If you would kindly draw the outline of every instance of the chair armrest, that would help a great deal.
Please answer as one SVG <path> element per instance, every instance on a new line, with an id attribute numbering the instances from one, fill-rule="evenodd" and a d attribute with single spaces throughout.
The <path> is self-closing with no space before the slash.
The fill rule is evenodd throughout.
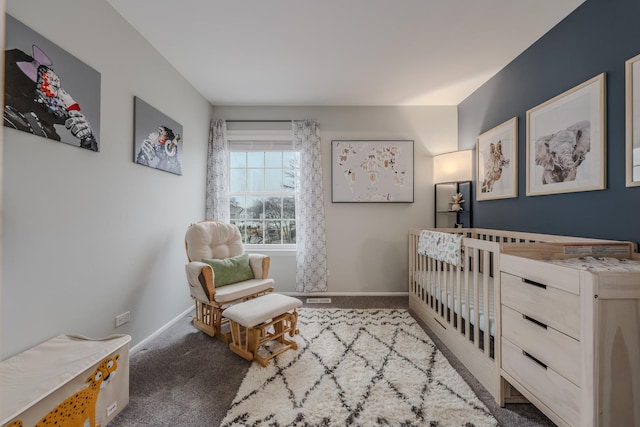
<path id="1" fill-rule="evenodd" d="M 258 279 L 267 279 L 268 277 L 270 265 L 270 257 L 266 255 L 262 254 L 249 254 L 249 259 L 251 268 L 254 274 L 254 277 Z"/>
<path id="2" fill-rule="evenodd" d="M 200 301 L 209 302 L 213 301 L 215 293 L 214 276 L 213 268 L 209 265 L 205 263 L 196 261 L 188 262 L 185 267 L 189 286 L 192 297 Z"/>

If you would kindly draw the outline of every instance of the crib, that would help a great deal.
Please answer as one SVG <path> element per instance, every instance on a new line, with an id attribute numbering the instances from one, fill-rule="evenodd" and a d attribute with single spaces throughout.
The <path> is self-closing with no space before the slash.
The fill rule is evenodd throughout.
<path id="1" fill-rule="evenodd" d="M 500 345 L 494 345 L 495 338 L 500 336 L 500 303 L 500 254 L 511 245 L 519 250 L 536 250 L 543 247 L 543 243 L 603 243 L 608 241 L 596 239 L 473 228 L 440 228 L 428 230 L 459 236 L 460 260 L 455 264 L 418 252 L 421 229 L 410 229 L 409 234 L 409 305 L 412 312 L 420 318 L 466 367 L 471 373 L 500 404 L 526 402 L 520 393 L 500 378 Z"/>

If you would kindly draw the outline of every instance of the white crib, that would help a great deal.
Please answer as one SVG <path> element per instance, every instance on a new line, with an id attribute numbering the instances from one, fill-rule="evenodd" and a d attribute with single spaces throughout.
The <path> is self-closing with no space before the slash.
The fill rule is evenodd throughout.
<path id="1" fill-rule="evenodd" d="M 500 253 L 510 245 L 534 251 L 545 243 L 603 243 L 608 241 L 596 239 L 473 228 L 450 228 L 446 229 L 430 229 L 430 231 L 462 235 L 461 244 L 461 263 L 454 265 L 417 252 L 422 229 L 409 230 L 409 307 L 442 341 L 492 395 L 499 403 L 524 401 L 521 395 L 507 383 L 499 380 L 500 346 L 494 346 L 494 340 L 501 335 L 500 308 Z"/>

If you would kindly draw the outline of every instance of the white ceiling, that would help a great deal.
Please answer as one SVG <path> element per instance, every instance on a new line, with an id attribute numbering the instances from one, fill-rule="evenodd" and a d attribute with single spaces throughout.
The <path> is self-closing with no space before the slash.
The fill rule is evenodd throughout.
<path id="1" fill-rule="evenodd" d="M 202 95 L 216 105 L 456 105 L 516 57 L 581 4 L 584 0 L 237 0 L 107 0 L 110 4 L 160 52 Z"/>

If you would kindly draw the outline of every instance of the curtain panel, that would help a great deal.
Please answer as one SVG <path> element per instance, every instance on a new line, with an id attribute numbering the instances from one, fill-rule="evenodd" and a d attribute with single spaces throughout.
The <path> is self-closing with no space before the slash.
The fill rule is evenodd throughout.
<path id="1" fill-rule="evenodd" d="M 328 274 L 326 250 L 326 241 L 322 175 L 321 144 L 319 124 L 314 120 L 293 121 L 293 137 L 294 149 L 300 153 L 300 159 L 296 173 L 295 211 L 296 217 L 296 243 L 297 247 L 296 258 L 297 263 L 296 286 L 296 292 L 326 292 L 328 288 Z"/>
<path id="2" fill-rule="evenodd" d="M 222 120 L 216 120 L 211 122 L 210 129 L 207 160 L 206 204 L 206 219 L 211 220 L 215 219 L 226 222 L 230 222 L 229 198 L 229 183 L 228 170 L 229 148 L 227 137 L 226 121 Z"/>

